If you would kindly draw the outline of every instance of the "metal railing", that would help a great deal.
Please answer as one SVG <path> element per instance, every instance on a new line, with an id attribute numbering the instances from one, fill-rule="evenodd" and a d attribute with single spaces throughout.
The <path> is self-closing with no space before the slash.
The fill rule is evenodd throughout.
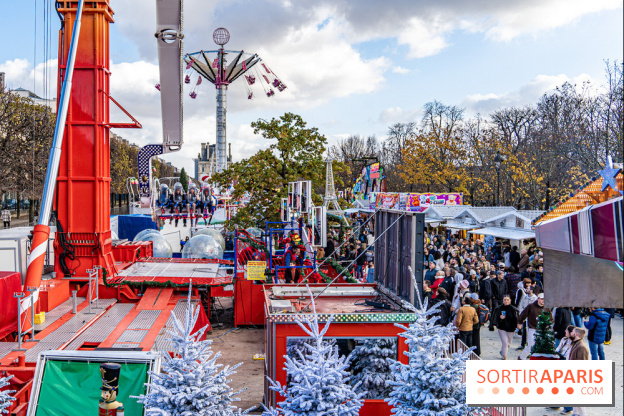
<path id="1" fill-rule="evenodd" d="M 489 416 L 527 416 L 526 407 L 489 407 Z M 450 342 L 448 353 L 450 354 L 458 352 L 464 352 L 470 348 L 464 343 L 458 339 Z M 469 360 L 482 360 L 479 356 L 472 351 L 471 351 L 469 355 Z M 463 376 L 463 380 L 465 383 L 465 372 Z"/>

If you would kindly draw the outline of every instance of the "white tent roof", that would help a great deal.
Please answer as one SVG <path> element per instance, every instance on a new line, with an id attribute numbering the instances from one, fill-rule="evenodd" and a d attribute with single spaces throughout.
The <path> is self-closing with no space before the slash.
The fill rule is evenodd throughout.
<path id="1" fill-rule="evenodd" d="M 423 211 L 426 217 L 431 217 L 432 213 L 436 213 L 441 219 L 449 219 L 454 218 L 457 214 L 472 206 L 468 205 L 431 205 Z"/>
<path id="2" fill-rule="evenodd" d="M 470 230 L 481 227 L 480 225 L 476 224 L 467 224 L 455 222 L 448 222 L 442 225 L 447 228 L 466 230 Z"/>
<path id="3" fill-rule="evenodd" d="M 489 235 L 500 238 L 505 238 L 513 240 L 519 240 L 530 239 L 535 238 L 535 232 L 531 231 L 514 228 L 488 227 L 469 231 L 468 232 L 472 234 L 485 235 Z"/>
<path id="4" fill-rule="evenodd" d="M 476 221 L 483 224 L 489 221 L 493 218 L 500 216 L 503 214 L 517 211 L 514 207 L 497 206 L 495 207 L 467 207 L 460 212 L 457 213 L 454 218 L 459 217 L 466 213 L 473 217 Z"/>

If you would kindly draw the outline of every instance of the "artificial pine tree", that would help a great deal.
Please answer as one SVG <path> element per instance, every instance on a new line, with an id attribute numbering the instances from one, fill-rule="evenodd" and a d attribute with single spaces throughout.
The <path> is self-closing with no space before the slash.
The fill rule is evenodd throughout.
<path id="1" fill-rule="evenodd" d="M 359 342 L 353 350 L 349 358 L 353 364 L 353 375 L 350 382 L 354 385 L 361 383 L 359 391 L 364 393 L 364 399 L 377 399 L 387 397 L 390 390 L 389 382 L 392 378 L 392 372 L 390 368 L 391 361 L 388 358 L 396 359 L 397 351 L 397 343 L 396 339 L 379 339 L 371 338 Z"/>
<path id="2" fill-rule="evenodd" d="M 362 405 L 361 394 L 355 392 L 359 386 L 350 386 L 349 360 L 346 356 L 339 356 L 337 347 L 323 340 L 332 320 L 332 315 L 321 331 L 319 326 L 318 319 L 311 291 L 308 287 L 308 292 L 312 300 L 312 319 L 306 317 L 302 318 L 297 322 L 304 332 L 310 336 L 312 343 L 301 343 L 307 351 L 296 350 L 296 356 L 286 356 L 286 370 L 290 380 L 287 386 L 269 379 L 270 389 L 281 395 L 285 400 L 278 403 L 276 408 L 265 409 L 264 416 L 275 416 L 279 415 L 288 416 L 298 415 L 319 416 L 357 416 Z"/>
<path id="3" fill-rule="evenodd" d="M 452 325 L 445 326 L 437 325 L 438 304 L 426 310 L 420 301 L 420 295 L 416 286 L 420 306 L 417 308 L 404 301 L 404 307 L 414 312 L 416 320 L 407 327 L 400 324 L 394 324 L 406 331 L 399 335 L 405 339 L 409 349 L 404 353 L 409 359 L 407 365 L 392 359 L 391 367 L 395 379 L 388 382 L 392 389 L 386 401 L 396 409 L 392 410 L 396 416 L 457 416 L 486 414 L 481 408 L 469 408 L 466 404 L 466 389 L 462 377 L 465 372 L 465 362 L 473 348 L 466 351 L 450 354 L 449 347 L 457 331 Z"/>
<path id="4" fill-rule="evenodd" d="M 171 359 L 169 354 L 164 354 L 164 360 L 160 374 L 150 372 L 153 382 L 145 384 L 151 390 L 146 394 L 137 397 L 139 402 L 145 405 L 147 415 L 186 416 L 202 415 L 207 416 L 227 416 L 245 414 L 250 410 L 242 412 L 231 403 L 241 399 L 233 397 L 243 391 L 233 392 L 228 385 L 228 379 L 242 363 L 230 367 L 215 363 L 220 356 L 220 352 L 214 353 L 211 349 L 212 340 L 200 341 L 206 331 L 207 326 L 192 334 L 199 312 L 199 305 L 193 310 L 191 303 L 191 290 L 189 286 L 188 303 L 183 324 L 171 313 L 175 330 L 170 333 L 175 355 Z"/>
<path id="5" fill-rule="evenodd" d="M 552 322 L 550 314 L 543 311 L 538 317 L 537 328 L 534 337 L 535 342 L 531 349 L 531 359 L 558 359 L 559 357 L 555 348 L 555 335 L 552 329 Z"/>
<path id="6" fill-rule="evenodd" d="M 0 414 L 8 414 L 9 412 L 7 409 L 12 403 L 16 398 L 10 396 L 10 394 L 15 392 L 15 390 L 1 390 L 5 387 L 9 385 L 9 379 L 13 377 L 12 375 L 7 377 L 0 377 Z"/>

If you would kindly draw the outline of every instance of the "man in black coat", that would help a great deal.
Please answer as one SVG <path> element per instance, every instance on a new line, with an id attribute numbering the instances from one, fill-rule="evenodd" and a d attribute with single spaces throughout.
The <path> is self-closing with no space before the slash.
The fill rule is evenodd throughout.
<path id="1" fill-rule="evenodd" d="M 335 250 L 334 243 L 331 237 L 327 239 L 327 244 L 325 250 L 325 256 L 328 257 L 333 257 L 334 251 Z"/>
<path id="2" fill-rule="evenodd" d="M 520 261 L 520 255 L 518 252 L 518 248 L 517 246 L 513 246 L 511 251 L 510 254 L 510 261 L 512 268 L 513 266 L 516 271 L 518 270 L 518 265 Z"/>
<path id="3" fill-rule="evenodd" d="M 559 307 L 555 309 L 554 318 L 554 322 L 553 329 L 555 333 L 555 341 L 557 347 L 565 335 L 565 332 L 568 326 L 571 325 L 572 319 L 571 309 L 568 307 Z"/>
<path id="4" fill-rule="evenodd" d="M 492 292 L 492 311 L 496 310 L 499 306 L 503 304 L 503 297 L 508 294 L 508 287 L 507 282 L 504 278 L 504 271 L 498 271 L 495 279 L 491 280 Z M 494 319 L 491 319 L 489 325 L 489 330 L 492 331 L 494 330 Z"/>

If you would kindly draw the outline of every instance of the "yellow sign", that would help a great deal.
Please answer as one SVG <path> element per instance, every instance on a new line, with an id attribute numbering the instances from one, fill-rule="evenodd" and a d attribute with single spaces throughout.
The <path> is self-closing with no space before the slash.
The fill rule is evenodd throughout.
<path id="1" fill-rule="evenodd" d="M 266 261 L 248 261 L 247 266 L 247 280 L 266 280 L 265 272 L 266 268 Z"/>

